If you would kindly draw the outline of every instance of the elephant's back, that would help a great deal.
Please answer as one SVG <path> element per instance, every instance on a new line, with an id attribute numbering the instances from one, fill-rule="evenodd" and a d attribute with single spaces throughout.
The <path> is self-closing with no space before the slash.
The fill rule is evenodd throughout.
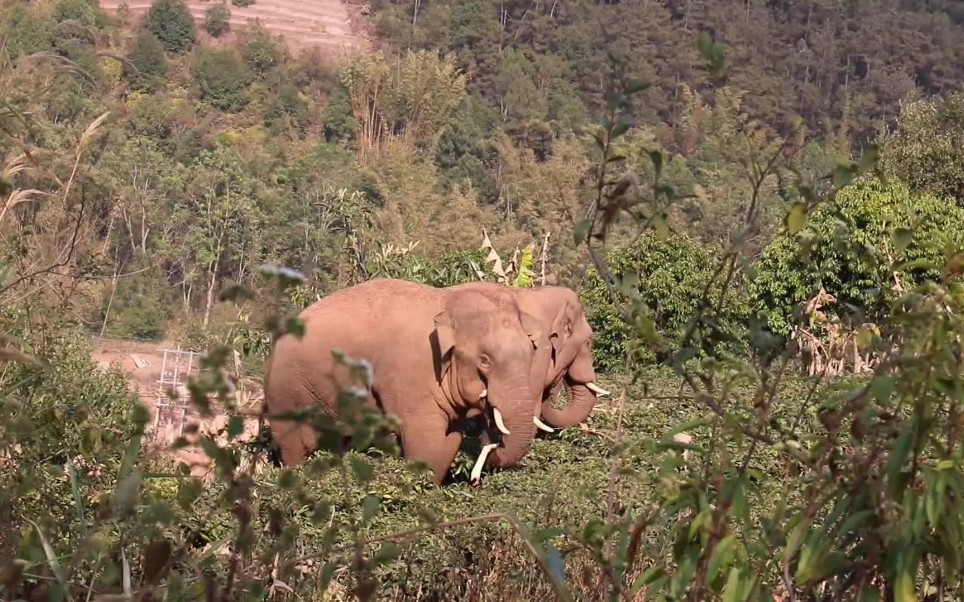
<path id="1" fill-rule="evenodd" d="M 408 313 L 415 307 L 424 307 L 426 303 L 438 306 L 442 293 L 440 289 L 417 283 L 397 279 L 379 278 L 338 290 L 320 299 L 299 313 L 299 318 L 306 321 L 322 316 L 332 316 L 338 314 L 351 314 L 361 317 L 369 316 L 386 318 L 398 313 Z"/>

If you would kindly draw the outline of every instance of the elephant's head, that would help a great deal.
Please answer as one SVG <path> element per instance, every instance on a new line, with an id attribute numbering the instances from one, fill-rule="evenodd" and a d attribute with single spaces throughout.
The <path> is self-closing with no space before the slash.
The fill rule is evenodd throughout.
<path id="1" fill-rule="evenodd" d="M 592 344 L 593 332 L 586 318 L 583 307 L 576 293 L 567 287 L 549 286 L 530 290 L 526 294 L 535 299 L 545 323 L 550 324 L 546 332 L 550 344 L 548 364 L 543 383 L 542 419 L 552 426 L 563 428 L 574 426 L 587 418 L 595 404 L 597 395 L 609 393 L 595 384 L 595 374 L 592 358 Z M 564 384 L 569 394 L 569 404 L 562 410 L 552 408 L 552 399 L 547 399 L 546 391 L 557 389 Z"/>
<path id="2" fill-rule="evenodd" d="M 522 312 L 514 302 L 489 298 L 476 291 L 459 291 L 448 294 L 444 311 L 435 316 L 435 333 L 438 344 L 439 381 L 452 403 L 465 409 L 468 416 L 491 412 L 489 418 L 502 433 L 502 444 L 491 452 L 497 465 L 507 466 L 518 462 L 528 450 L 535 435 L 532 409 L 537 401 L 530 386 L 530 370 L 537 342 L 543 337 L 538 319 Z"/>

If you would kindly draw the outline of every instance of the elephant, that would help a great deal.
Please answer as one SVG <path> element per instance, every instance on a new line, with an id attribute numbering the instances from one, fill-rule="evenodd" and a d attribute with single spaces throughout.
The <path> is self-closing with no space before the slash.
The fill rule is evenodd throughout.
<path id="1" fill-rule="evenodd" d="M 530 376 L 535 402 L 534 423 L 542 430 L 553 432 L 553 427 L 566 428 L 577 425 L 588 417 L 596 403 L 597 395 L 609 395 L 608 391 L 596 385 L 591 346 L 593 332 L 586 318 L 584 309 L 575 291 L 565 286 L 544 286 L 532 288 L 518 288 L 482 281 L 460 284 L 448 288 L 455 291 L 477 291 L 504 302 L 514 299 L 521 311 L 539 318 L 542 332 L 550 344 L 540 346 L 536 352 Z M 569 393 L 569 403 L 565 409 L 554 409 L 553 403 L 564 385 Z"/>
<path id="2" fill-rule="evenodd" d="M 461 420 L 485 415 L 498 426 L 502 441 L 486 450 L 500 466 L 512 466 L 525 455 L 535 436 L 530 372 L 537 341 L 544 339 L 538 317 L 526 314 L 510 298 L 498 299 L 474 290 L 448 290 L 396 279 L 380 278 L 337 291 L 317 301 L 299 314 L 305 330 L 301 338 L 289 333 L 278 338 L 266 363 L 265 412 L 284 466 L 301 464 L 317 446 L 317 434 L 311 426 L 273 417 L 319 404 L 329 416 L 336 417 L 337 386 L 334 381 L 339 369 L 331 353 L 335 350 L 371 366 L 372 382 L 366 403 L 402 421 L 396 432 L 405 459 L 424 462 L 432 469 L 435 485 L 442 485 L 464 436 L 452 426 Z"/>

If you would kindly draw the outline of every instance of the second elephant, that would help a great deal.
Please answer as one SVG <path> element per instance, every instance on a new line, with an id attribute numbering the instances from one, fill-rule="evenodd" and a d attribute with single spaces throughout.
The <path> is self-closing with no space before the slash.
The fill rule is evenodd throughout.
<path id="1" fill-rule="evenodd" d="M 536 417 L 554 427 L 565 428 L 577 425 L 588 417 L 596 403 L 597 396 L 610 393 L 595 384 L 595 373 L 592 358 L 592 345 L 593 332 L 586 318 L 584 309 L 575 291 L 565 286 L 546 286 L 531 288 L 517 288 L 486 282 L 472 282 L 448 287 L 455 291 L 477 291 L 501 302 L 515 302 L 521 311 L 538 319 L 540 328 L 548 344 L 537 348 L 530 376 L 537 410 Z M 564 409 L 553 408 L 553 399 L 563 386 L 569 391 L 569 403 Z"/>

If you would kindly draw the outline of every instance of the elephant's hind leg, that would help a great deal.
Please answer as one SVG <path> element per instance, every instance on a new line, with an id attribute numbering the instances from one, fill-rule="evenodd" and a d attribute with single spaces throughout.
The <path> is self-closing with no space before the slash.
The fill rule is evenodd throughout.
<path id="1" fill-rule="evenodd" d="M 460 432 L 448 432 L 448 418 L 440 414 L 413 416 L 400 427 L 402 453 L 405 460 L 424 462 L 433 472 L 435 485 L 441 485 L 445 478 L 461 444 L 462 436 Z"/>

